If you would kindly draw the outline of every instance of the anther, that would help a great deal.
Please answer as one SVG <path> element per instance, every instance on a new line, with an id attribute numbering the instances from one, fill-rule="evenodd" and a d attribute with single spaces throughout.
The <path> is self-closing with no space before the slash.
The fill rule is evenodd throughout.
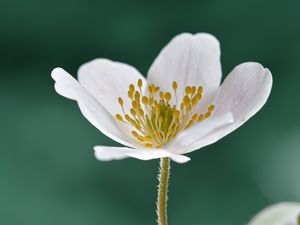
<path id="1" fill-rule="evenodd" d="M 135 91 L 135 87 L 134 84 L 130 84 L 129 87 L 129 91 L 135 92 L 133 91 Z"/>
<path id="2" fill-rule="evenodd" d="M 204 116 L 202 115 L 204 114 L 200 114 L 198 118 L 198 122 L 201 122 L 202 121 Z"/>
<path id="3" fill-rule="evenodd" d="M 210 113 L 209 111 L 205 113 L 204 117 L 207 118 L 211 116 L 211 111 Z"/>
<path id="4" fill-rule="evenodd" d="M 174 112 L 173 110 L 173 114 L 172 112 L 174 118 L 178 118 L 180 114 L 180 111 L 176 110 Z"/>
<path id="5" fill-rule="evenodd" d="M 115 116 L 117 120 L 122 121 L 123 121 L 123 117 L 119 114 L 116 114 Z"/>
<path id="6" fill-rule="evenodd" d="M 135 109 L 139 108 L 138 107 L 138 102 L 136 101 L 132 101 L 132 107 Z"/>
<path id="7" fill-rule="evenodd" d="M 147 96 L 143 96 L 142 99 L 142 103 L 145 105 L 147 105 L 149 101 Z"/>
<path id="8" fill-rule="evenodd" d="M 183 111 L 184 109 L 184 103 L 182 102 L 180 106 L 180 110 Z"/>
<path id="9" fill-rule="evenodd" d="M 195 122 L 198 116 L 198 114 L 196 112 L 192 117 L 192 121 Z"/>
<path id="10" fill-rule="evenodd" d="M 153 146 L 152 144 L 148 143 L 147 144 L 146 142 L 145 147 L 150 148 L 154 147 Z"/>
<path id="11" fill-rule="evenodd" d="M 123 106 L 123 100 L 120 96 L 118 99 L 118 101 L 121 106 Z"/>
<path id="12" fill-rule="evenodd" d="M 152 139 L 153 138 L 149 135 L 148 135 L 144 137 L 145 141 L 150 142 Z"/>
<path id="13" fill-rule="evenodd" d="M 140 89 L 142 86 L 142 81 L 143 80 L 139 79 L 137 85 Z"/>
<path id="14" fill-rule="evenodd" d="M 172 88 L 175 90 L 177 90 L 177 82 L 175 81 L 173 81 Z"/>
<path id="15" fill-rule="evenodd" d="M 138 110 L 139 115 L 142 117 L 144 116 L 144 112 L 140 107 Z"/>
<path id="16" fill-rule="evenodd" d="M 137 91 L 136 91 L 134 96 L 136 101 L 139 102 L 140 98 L 140 93 Z"/>
<path id="17" fill-rule="evenodd" d="M 162 92 L 159 93 L 160 99 L 164 99 L 164 93 Z"/>
<path id="18" fill-rule="evenodd" d="M 128 122 L 133 123 L 134 122 L 132 118 L 127 114 L 126 113 L 125 118 Z"/>
<path id="19" fill-rule="evenodd" d="M 194 95 L 196 91 L 196 87 L 194 85 L 191 89 L 191 94 Z"/>
<path id="20" fill-rule="evenodd" d="M 198 101 L 197 97 L 195 95 L 192 99 L 192 105 L 195 105 Z"/>
<path id="21" fill-rule="evenodd" d="M 196 101 L 200 101 L 202 97 L 203 96 L 199 93 L 198 92 L 195 96 L 195 98 L 198 100 Z"/>
<path id="22" fill-rule="evenodd" d="M 210 105 L 208 108 L 208 111 L 211 112 L 215 109 L 215 106 L 214 105 Z"/>
<path id="23" fill-rule="evenodd" d="M 197 90 L 197 93 L 202 94 L 203 89 L 202 86 L 199 86 Z"/>
<path id="24" fill-rule="evenodd" d="M 171 97 L 171 93 L 170 92 L 166 92 L 164 98 L 165 96 L 165 99 L 167 102 L 170 101 Z"/>
<path id="25" fill-rule="evenodd" d="M 187 94 L 188 96 L 191 92 L 191 87 L 189 86 L 188 85 L 185 89 L 186 96 Z"/>
<path id="26" fill-rule="evenodd" d="M 153 92 L 153 88 L 151 84 L 149 87 L 148 85 L 148 90 L 151 95 L 152 95 L 154 91 Z"/>
<path id="27" fill-rule="evenodd" d="M 154 101 L 154 99 L 155 98 L 151 97 L 149 99 L 149 105 L 152 105 Z"/>
<path id="28" fill-rule="evenodd" d="M 186 94 L 183 99 L 183 102 L 185 106 L 188 106 L 190 103 L 190 99 Z"/>
<path id="29" fill-rule="evenodd" d="M 133 131 L 131 132 L 134 137 L 139 137 L 139 134 L 135 131 Z"/>
<path id="30" fill-rule="evenodd" d="M 136 111 L 132 108 L 131 107 L 130 112 L 134 117 L 136 115 Z"/>
<path id="31" fill-rule="evenodd" d="M 128 93 L 128 97 L 131 99 L 133 99 L 133 91 L 129 90 Z"/>

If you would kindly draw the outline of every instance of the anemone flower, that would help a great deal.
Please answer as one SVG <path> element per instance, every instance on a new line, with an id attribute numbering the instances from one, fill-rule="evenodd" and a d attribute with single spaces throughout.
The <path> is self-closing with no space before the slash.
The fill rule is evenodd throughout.
<path id="1" fill-rule="evenodd" d="M 146 79 L 133 67 L 126 64 L 105 59 L 96 59 L 81 66 L 78 72 L 78 80 L 74 79 L 71 75 L 61 68 L 57 68 L 52 71 L 52 76 L 55 81 L 55 89 L 60 95 L 77 101 L 83 115 L 97 128 L 104 134 L 125 147 L 96 146 L 94 149 L 96 158 L 103 161 L 124 159 L 129 157 L 146 160 L 161 158 L 160 182 L 158 200 L 158 222 L 162 225 L 166 224 L 166 194 L 169 175 L 170 159 L 181 164 L 190 160 L 185 154 L 201 148 L 217 141 L 240 126 L 257 112 L 265 103 L 270 93 L 272 84 L 272 76 L 269 70 L 258 63 L 250 62 L 241 64 L 234 68 L 221 85 L 220 45 L 218 41 L 214 36 L 204 33 L 193 34 L 184 33 L 175 37 L 162 50 L 150 68 Z"/>
<path id="2" fill-rule="evenodd" d="M 300 205 L 299 203 L 289 202 L 282 202 L 284 203 L 280 203 L 273 205 L 272 205 L 264 209 L 260 212 L 252 219 L 248 225 L 300 225 Z"/>

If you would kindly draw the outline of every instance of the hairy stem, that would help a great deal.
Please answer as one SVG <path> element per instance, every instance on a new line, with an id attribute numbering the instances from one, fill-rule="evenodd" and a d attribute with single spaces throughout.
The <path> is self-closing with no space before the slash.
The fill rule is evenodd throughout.
<path id="1" fill-rule="evenodd" d="M 161 158 L 160 161 L 160 166 L 158 178 L 159 182 L 158 189 L 157 208 L 157 219 L 158 225 L 166 225 L 168 224 L 167 219 L 167 201 L 168 197 L 167 195 L 168 191 L 168 187 L 170 170 L 170 159 L 168 158 Z"/>

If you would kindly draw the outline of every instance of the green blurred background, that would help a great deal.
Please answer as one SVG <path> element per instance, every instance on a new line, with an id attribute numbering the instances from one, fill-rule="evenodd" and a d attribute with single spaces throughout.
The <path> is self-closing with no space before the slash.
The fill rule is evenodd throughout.
<path id="1" fill-rule="evenodd" d="M 215 0 L 195 1 L 138 1 L 55 0 L 49 1 L 27 0 L 0 0 L 0 110 L 0 225 L 98 225 L 115 224 L 146 225 L 155 224 L 156 177 L 158 161 L 140 161 L 132 159 L 110 162 L 98 162 L 93 155 L 93 146 L 101 144 L 116 145 L 103 135 L 82 116 L 75 102 L 69 101 L 55 93 L 50 73 L 53 68 L 61 66 L 74 75 L 81 64 L 97 57 L 104 57 L 134 65 L 144 74 L 162 47 L 175 35 L 182 32 L 208 32 L 213 34 L 221 41 L 223 75 L 227 75 L 235 65 L 247 61 L 258 61 L 271 70 L 274 78 L 274 86 L 268 103 L 256 116 L 235 132 L 213 145 L 191 154 L 192 159 L 189 163 L 181 165 L 173 163 L 170 189 L 169 214 L 170 225 L 194 224 L 213 225 L 243 225 L 258 211 L 269 204 L 281 201 L 300 201 L 300 120 L 299 116 L 300 52 L 299 36 L 300 32 L 300 0 L 271 1 L 249 0 L 219 1 Z"/>

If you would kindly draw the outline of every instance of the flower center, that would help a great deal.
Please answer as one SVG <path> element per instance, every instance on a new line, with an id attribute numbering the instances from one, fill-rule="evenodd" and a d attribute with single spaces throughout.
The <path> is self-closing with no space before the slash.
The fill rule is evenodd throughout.
<path id="1" fill-rule="evenodd" d="M 152 84 L 148 87 L 148 94 L 143 95 L 142 88 L 143 84 L 141 79 L 139 79 L 136 86 L 133 84 L 129 84 L 128 97 L 131 102 L 131 107 L 128 113 L 125 111 L 123 98 L 119 97 L 118 101 L 122 109 L 123 115 L 119 114 L 115 115 L 116 119 L 128 125 L 133 128 L 131 134 L 142 144 L 146 147 L 152 148 L 153 147 L 159 148 L 174 139 L 177 134 L 181 131 L 189 128 L 194 124 L 202 121 L 210 117 L 215 107 L 214 105 L 210 105 L 207 109 L 205 113 L 199 113 L 195 112 L 198 104 L 202 98 L 202 86 L 197 87 L 193 86 L 185 86 L 185 94 L 180 103 L 181 104 L 177 104 L 177 83 L 175 80 L 172 84 L 173 93 L 175 97 L 175 104 L 171 106 L 172 93 L 168 92 L 164 92 L 160 91 L 160 87 Z"/>

